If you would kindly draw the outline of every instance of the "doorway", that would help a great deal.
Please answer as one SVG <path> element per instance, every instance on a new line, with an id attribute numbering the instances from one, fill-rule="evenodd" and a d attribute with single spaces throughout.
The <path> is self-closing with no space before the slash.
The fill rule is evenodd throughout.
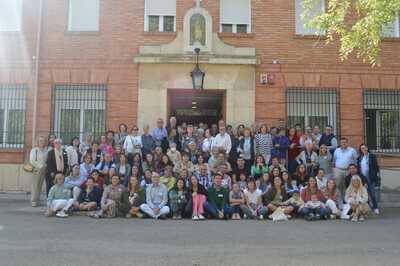
<path id="1" fill-rule="evenodd" d="M 168 116 L 175 116 L 179 125 L 183 122 L 194 124 L 198 124 L 202 122 L 208 125 L 217 124 L 220 119 L 225 120 L 226 110 L 225 111 L 226 99 L 226 90 L 205 90 L 183 89 L 168 89 L 167 96 L 167 106 Z"/>

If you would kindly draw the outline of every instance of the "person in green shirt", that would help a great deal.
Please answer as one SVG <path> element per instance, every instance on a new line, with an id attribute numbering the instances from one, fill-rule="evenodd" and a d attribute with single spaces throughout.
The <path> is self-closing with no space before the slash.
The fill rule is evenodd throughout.
<path id="1" fill-rule="evenodd" d="M 160 183 L 165 185 L 167 187 L 168 191 L 170 191 L 175 187 L 176 179 L 173 175 L 172 166 L 169 166 L 169 165 L 165 167 L 164 174 L 161 178 L 160 176 Z"/>
<path id="2" fill-rule="evenodd" d="M 266 163 L 265 162 L 264 157 L 261 155 L 257 155 L 254 163 L 251 168 L 251 176 L 255 179 L 257 180 L 261 178 L 264 173 L 269 173 L 269 169 Z"/>
<path id="3" fill-rule="evenodd" d="M 222 187 L 222 173 L 217 173 L 214 177 L 214 185 L 208 189 L 208 200 L 204 203 L 204 207 L 207 212 L 212 218 L 219 219 L 228 219 L 232 213 L 231 208 L 229 205 L 228 192 L 226 188 Z"/>

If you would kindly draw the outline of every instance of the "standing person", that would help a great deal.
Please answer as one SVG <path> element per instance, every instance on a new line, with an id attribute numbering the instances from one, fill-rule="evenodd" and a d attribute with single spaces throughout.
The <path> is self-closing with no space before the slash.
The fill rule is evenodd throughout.
<path id="1" fill-rule="evenodd" d="M 40 202 L 40 196 L 42 189 L 43 184 L 46 174 L 46 156 L 47 152 L 46 145 L 46 138 L 43 136 L 39 136 L 36 142 L 36 146 L 31 150 L 30 155 L 30 163 L 33 167 L 32 177 L 31 196 L 31 207 L 35 207 L 39 206 Z"/>
<path id="2" fill-rule="evenodd" d="M 135 217 L 140 218 L 144 217 L 143 216 L 143 215 L 140 211 L 140 205 L 144 203 L 145 201 L 145 190 L 140 186 L 139 181 L 137 177 L 132 176 L 129 181 L 128 185 L 128 189 L 123 192 L 122 197 L 120 208 L 120 212 L 127 218 Z"/>
<path id="3" fill-rule="evenodd" d="M 377 201 L 376 187 L 379 187 L 380 183 L 380 170 L 377 159 L 376 155 L 370 152 L 368 146 L 365 144 L 361 144 L 359 148 L 359 153 L 360 155 L 357 160 L 357 163 L 359 171 L 366 179 L 367 183 L 367 188 L 368 192 L 371 202 L 372 208 L 375 214 L 379 214 L 378 199 Z"/>
<path id="4" fill-rule="evenodd" d="M 121 202 L 123 192 L 125 191 L 125 187 L 120 184 L 120 180 L 118 176 L 112 176 L 111 180 L 111 184 L 104 189 L 101 201 L 101 210 L 93 216 L 96 218 L 103 218 L 101 217 L 109 218 L 113 218 L 119 216 L 119 210 Z"/>
<path id="5" fill-rule="evenodd" d="M 92 146 L 93 141 L 93 137 L 91 133 L 87 133 L 86 132 L 84 141 L 81 144 L 80 142 L 79 150 L 82 155 L 86 154 L 86 153 Z"/>
<path id="6" fill-rule="evenodd" d="M 228 191 L 222 185 L 222 175 L 217 173 L 214 177 L 214 185 L 208 189 L 207 197 L 207 201 L 204 203 L 204 207 L 210 216 L 215 219 L 228 219 L 232 210 L 229 206 L 228 195 Z"/>
<path id="7" fill-rule="evenodd" d="M 219 132 L 214 139 L 213 146 L 214 147 L 216 147 L 222 150 L 227 154 L 228 156 L 232 147 L 231 139 L 230 135 L 226 133 L 226 129 L 224 125 L 220 124 L 222 125 L 219 128 Z"/>
<path id="8" fill-rule="evenodd" d="M 316 144 L 314 148 L 317 150 L 319 149 L 319 142 L 322 136 L 322 134 L 320 132 L 320 127 L 317 125 L 315 125 L 312 130 L 312 136 L 315 141 L 315 145 Z"/>
<path id="9" fill-rule="evenodd" d="M 204 205 L 207 199 L 207 190 L 202 184 L 201 185 L 196 177 L 197 176 L 192 175 L 190 179 L 189 192 L 189 197 L 191 197 L 191 202 L 187 203 L 189 204 L 187 205 L 192 207 L 192 220 L 203 220 L 205 219 L 204 214 Z"/>
<path id="10" fill-rule="evenodd" d="M 139 130 L 137 126 L 133 126 L 131 130 L 131 133 L 125 137 L 125 140 L 123 144 L 123 150 L 127 156 L 128 162 L 131 166 L 133 162 L 133 155 L 137 153 L 142 154 L 141 152 L 143 147 L 142 142 L 142 138 L 139 134 Z"/>
<path id="11" fill-rule="evenodd" d="M 277 156 L 280 160 L 281 164 L 285 165 L 286 162 L 287 152 L 289 145 L 289 140 L 287 136 L 286 135 L 286 130 L 282 128 L 283 129 L 279 129 L 279 132 L 277 136 L 273 138 L 273 143 L 272 156 Z"/>
<path id="12" fill-rule="evenodd" d="M 360 221 L 364 221 L 366 216 L 369 211 L 368 200 L 368 193 L 366 188 L 362 184 L 361 180 L 359 176 L 356 175 L 351 178 L 351 185 L 347 188 L 345 198 L 346 203 L 349 204 L 353 212 L 352 217 L 352 221 L 355 222 Z"/>
<path id="13" fill-rule="evenodd" d="M 166 128 L 167 129 L 168 137 L 169 144 L 172 143 L 180 144 L 180 138 L 177 125 L 177 121 L 176 117 L 172 116 L 171 116 L 169 120 L 169 122 Z M 181 146 L 177 147 L 180 151 L 180 147 Z"/>
<path id="14" fill-rule="evenodd" d="M 300 137 L 297 133 L 295 128 L 291 127 L 288 131 L 289 146 L 288 149 L 288 169 L 290 173 L 294 173 L 295 170 L 297 166 L 295 159 L 300 153 Z"/>
<path id="15" fill-rule="evenodd" d="M 340 141 L 340 147 L 335 150 L 333 157 L 334 169 L 333 168 L 334 177 L 338 190 L 338 199 L 339 207 L 342 208 L 346 188 L 345 187 L 345 177 L 347 174 L 347 170 L 350 164 L 356 163 L 357 159 L 357 152 L 353 148 L 349 146 L 347 138 L 342 137 Z"/>
<path id="16" fill-rule="evenodd" d="M 272 138 L 271 134 L 268 133 L 268 128 L 266 124 L 262 124 L 260 128 L 260 131 L 255 136 L 255 153 L 257 154 L 261 154 L 264 158 L 266 162 L 269 162 L 271 157 L 271 153 L 273 146 Z"/>
<path id="17" fill-rule="evenodd" d="M 332 176 L 332 155 L 325 144 L 323 144 L 319 147 L 319 151 L 318 162 L 320 168 L 324 169 L 325 175 L 329 178 L 333 177 Z"/>
<path id="18" fill-rule="evenodd" d="M 166 128 L 164 127 L 164 123 L 163 119 L 159 118 L 158 118 L 157 122 L 157 126 L 153 129 L 152 134 L 151 134 L 155 143 L 155 146 L 160 147 L 161 147 L 162 144 L 164 139 L 165 139 L 169 136 L 168 135 Z"/>
<path id="19" fill-rule="evenodd" d="M 305 145 L 305 149 L 297 156 L 296 160 L 298 164 L 298 165 L 302 164 L 306 165 L 307 172 L 309 176 L 315 176 L 316 172 L 318 168 L 318 156 L 316 152 L 314 150 L 314 144 L 312 143 L 307 142 Z"/>
<path id="20" fill-rule="evenodd" d="M 185 180 L 182 178 L 178 178 L 174 187 L 169 193 L 169 203 L 171 210 L 172 215 L 172 219 L 176 220 L 177 219 L 182 219 L 183 216 L 186 209 L 186 206 L 188 202 L 188 193 L 187 189 L 185 185 Z"/>
<path id="21" fill-rule="evenodd" d="M 322 135 L 319 141 L 318 145 L 320 146 L 323 144 L 325 144 L 332 155 L 338 146 L 337 140 L 335 135 L 333 134 L 333 130 L 332 126 L 328 125 L 327 127 L 326 125 L 325 131 Z"/>
<path id="22" fill-rule="evenodd" d="M 204 132 L 204 137 L 201 148 L 202 148 L 203 153 L 207 160 L 211 155 L 211 149 L 213 145 L 214 138 L 211 134 L 211 133 L 210 129 L 206 129 Z"/>
<path id="23" fill-rule="evenodd" d="M 243 137 L 240 139 L 239 144 L 237 149 L 239 156 L 241 156 L 245 161 L 245 167 L 249 170 L 250 170 L 252 162 L 254 161 L 255 150 L 254 145 L 254 140 L 251 136 L 251 132 L 250 128 L 245 128 L 243 131 Z"/>
<path id="24" fill-rule="evenodd" d="M 159 173 L 153 172 L 151 178 L 153 183 L 146 188 L 146 203 L 142 204 L 140 207 L 141 210 L 152 218 L 156 219 L 160 218 L 164 218 L 171 211 L 167 205 L 168 201 L 168 191 L 166 186 L 160 183 L 160 178 Z"/>
<path id="25" fill-rule="evenodd" d="M 143 127 L 143 133 L 141 137 L 141 141 L 143 146 L 142 149 L 142 157 L 146 156 L 148 153 L 152 153 L 155 147 L 155 142 L 152 136 L 149 132 L 150 129 L 148 124 Z"/>
<path id="26" fill-rule="evenodd" d="M 54 178 L 57 172 L 64 174 L 62 175 L 67 174 L 68 170 L 68 159 L 67 154 L 62 147 L 62 140 L 60 139 L 55 139 L 54 142 L 54 148 L 49 151 L 47 155 L 46 164 L 47 168 L 46 183 L 46 194 L 47 196 L 50 190 L 50 189 L 53 185 Z"/>
<path id="27" fill-rule="evenodd" d="M 49 217 L 55 214 L 58 217 L 62 218 L 69 217 L 67 213 L 74 203 L 74 199 L 71 198 L 71 192 L 70 188 L 66 187 L 64 184 L 64 175 L 61 173 L 57 173 L 54 178 L 55 183 L 54 184 L 49 191 L 47 199 L 47 210 L 45 214 L 48 218 Z"/>
<path id="28" fill-rule="evenodd" d="M 73 137 L 70 144 L 65 150 L 67 154 L 69 167 L 69 170 L 71 170 L 73 165 L 80 164 L 82 157 L 82 153 L 81 153 L 79 148 L 80 144 L 80 141 L 78 137 Z"/>
<path id="29" fill-rule="evenodd" d="M 99 143 L 97 142 L 93 142 L 91 146 L 86 152 L 84 155 L 88 155 L 87 154 L 91 156 L 93 164 L 96 165 L 100 162 L 102 155 L 102 153 L 99 147 Z"/>
<path id="30" fill-rule="evenodd" d="M 125 139 L 128 134 L 128 126 L 126 124 L 122 123 L 118 126 L 118 132 L 114 137 L 115 143 L 121 146 L 123 146 Z"/>

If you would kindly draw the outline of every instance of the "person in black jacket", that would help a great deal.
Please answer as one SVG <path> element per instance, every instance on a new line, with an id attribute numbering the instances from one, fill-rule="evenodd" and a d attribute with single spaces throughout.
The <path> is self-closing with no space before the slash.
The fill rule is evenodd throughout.
<path id="1" fill-rule="evenodd" d="M 376 214 L 379 214 L 379 210 L 377 196 L 375 188 L 380 186 L 381 179 L 380 178 L 380 170 L 377 159 L 376 155 L 370 152 L 368 146 L 365 144 L 361 144 L 359 148 L 359 156 L 357 160 L 357 166 L 359 171 L 366 179 L 367 184 L 367 188 L 370 198 L 372 208 Z"/>
<path id="2" fill-rule="evenodd" d="M 101 189 L 97 186 L 93 177 L 88 177 L 87 181 L 86 182 L 86 188 L 81 190 L 80 194 L 78 198 L 78 203 L 74 206 L 80 209 L 78 210 L 85 211 L 93 211 L 97 209 L 100 205 L 101 197 L 102 197 L 102 193 Z"/>
<path id="3" fill-rule="evenodd" d="M 60 139 L 55 139 L 54 142 L 54 148 L 49 151 L 47 155 L 46 165 L 47 169 L 46 180 L 46 195 L 48 195 L 50 189 L 54 184 L 54 178 L 57 172 L 58 173 L 62 173 L 63 175 L 67 175 L 68 171 L 68 159 L 67 154 L 63 148 L 62 147 L 62 140 Z"/>
<path id="4" fill-rule="evenodd" d="M 336 136 L 332 133 L 333 129 L 332 126 L 328 126 L 330 125 L 326 126 L 325 131 L 322 135 L 319 141 L 318 146 L 318 147 L 324 144 L 326 145 L 328 149 L 331 152 L 332 156 L 335 150 L 338 146 L 337 140 Z"/>

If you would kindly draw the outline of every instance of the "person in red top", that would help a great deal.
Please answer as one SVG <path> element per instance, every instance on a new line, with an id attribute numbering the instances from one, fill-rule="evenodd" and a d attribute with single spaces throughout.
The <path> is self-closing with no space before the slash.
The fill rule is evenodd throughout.
<path id="1" fill-rule="evenodd" d="M 292 174 L 296 168 L 296 163 L 295 158 L 299 155 L 301 151 L 300 146 L 300 136 L 296 131 L 295 127 L 291 127 L 288 131 L 289 144 L 288 151 L 288 169 Z"/>
<path id="2" fill-rule="evenodd" d="M 100 174 L 99 170 L 95 169 L 91 172 L 90 176 L 94 179 L 96 185 L 103 191 L 104 187 L 104 179 Z M 85 181 L 81 186 L 82 189 L 86 189 L 86 182 L 88 181 Z"/>
<path id="3" fill-rule="evenodd" d="M 304 216 L 306 220 L 312 220 L 327 219 L 329 212 L 324 203 L 326 200 L 321 190 L 319 190 L 315 177 L 310 177 L 308 184 L 301 192 L 301 197 L 305 203 L 305 206 L 302 211 Z"/>

